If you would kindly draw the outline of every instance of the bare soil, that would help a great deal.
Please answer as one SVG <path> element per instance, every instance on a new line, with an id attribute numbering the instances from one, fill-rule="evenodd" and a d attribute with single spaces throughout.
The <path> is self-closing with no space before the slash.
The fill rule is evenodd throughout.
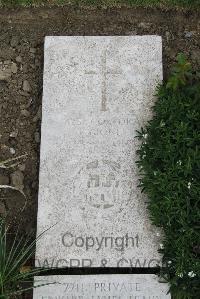
<path id="1" fill-rule="evenodd" d="M 27 153 L 27 158 L 14 168 L 6 170 L 0 169 L 0 184 L 10 184 L 24 190 L 27 197 L 27 202 L 24 209 L 25 199 L 17 192 L 0 191 L 0 214 L 6 215 L 13 224 L 21 223 L 22 231 L 28 234 L 35 233 L 36 225 L 38 181 L 41 118 L 43 58 L 43 44 L 45 35 L 137 35 L 154 34 L 161 35 L 163 39 L 163 55 L 164 75 L 167 75 L 179 52 L 184 52 L 191 61 L 196 69 L 200 69 L 200 11 L 178 10 L 171 10 L 132 8 L 78 8 L 70 6 L 47 8 L 7 9 L 0 9 L 0 162 L 4 159 L 18 156 Z"/>

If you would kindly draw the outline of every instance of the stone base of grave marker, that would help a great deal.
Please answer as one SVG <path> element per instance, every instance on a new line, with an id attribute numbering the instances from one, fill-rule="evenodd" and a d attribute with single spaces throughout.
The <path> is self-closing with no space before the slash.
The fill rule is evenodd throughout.
<path id="1" fill-rule="evenodd" d="M 157 84 L 162 81 L 162 42 L 159 36 L 112 36 L 102 37 L 88 36 L 86 37 L 46 37 L 45 45 L 43 112 L 42 124 L 40 178 L 38 209 L 38 236 L 48 229 L 37 243 L 36 258 L 36 266 L 52 267 L 152 267 L 159 264 L 160 256 L 157 251 L 159 246 L 159 232 L 151 225 L 145 203 L 147 199 L 142 194 L 138 186 L 138 170 L 136 166 L 138 142 L 135 138 L 136 131 L 150 119 Z M 35 285 L 48 284 L 34 290 L 34 299 L 170 299 L 167 284 L 161 283 L 155 275 L 145 274 L 111 274 L 106 275 L 82 275 L 35 277 Z"/>
<path id="2" fill-rule="evenodd" d="M 38 208 L 38 236 L 48 229 L 41 239 L 37 242 L 36 261 L 36 266 L 60 267 L 155 267 L 160 261 L 160 256 L 157 251 L 159 247 L 159 239 L 156 228 L 151 225 L 146 206 L 147 200 L 138 187 L 138 170 L 136 165 L 138 141 L 135 137 L 136 131 L 150 119 L 156 86 L 162 81 L 162 42 L 160 36 L 72 36 L 70 37 L 46 37 L 45 42 L 44 77 L 40 167 L 40 178 Z"/>
<path id="3" fill-rule="evenodd" d="M 60 276 L 38 277 L 35 278 L 35 285 L 48 284 L 48 285 L 37 288 L 34 291 L 34 295 L 33 299 L 169 299 L 172 297 L 168 294 L 169 286 L 165 283 L 160 283 L 155 275 L 147 274 L 148 275 L 142 274 L 117 274 L 112 275 L 108 274 L 109 275 L 82 275 Z"/>

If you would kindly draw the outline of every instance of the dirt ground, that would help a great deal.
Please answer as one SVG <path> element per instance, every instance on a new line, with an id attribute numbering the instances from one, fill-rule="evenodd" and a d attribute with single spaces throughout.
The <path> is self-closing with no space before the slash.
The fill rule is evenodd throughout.
<path id="1" fill-rule="evenodd" d="M 0 168 L 0 184 L 10 184 L 23 190 L 27 197 L 27 202 L 24 210 L 25 199 L 19 193 L 11 191 L 0 191 L 0 214 L 5 215 L 15 224 L 20 222 L 24 233 L 35 233 L 36 224 L 38 181 L 40 137 L 42 90 L 43 54 L 44 36 L 49 35 L 136 35 L 154 34 L 161 35 L 163 39 L 163 54 L 164 74 L 166 75 L 179 52 L 184 52 L 192 62 L 195 68 L 200 68 L 200 12 L 150 9 L 131 8 L 99 9 L 69 7 L 61 8 L 35 8 L 11 10 L 0 9 L 0 161 L 6 158 L 12 158 L 27 153 L 27 158 L 22 160 L 20 164 L 14 168 L 6 170 Z"/>

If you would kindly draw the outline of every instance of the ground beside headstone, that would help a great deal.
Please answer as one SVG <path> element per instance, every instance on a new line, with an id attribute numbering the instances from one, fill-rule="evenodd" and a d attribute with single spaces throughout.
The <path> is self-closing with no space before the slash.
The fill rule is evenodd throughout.
<path id="1" fill-rule="evenodd" d="M 137 129 L 144 125 L 151 116 L 151 108 L 153 104 L 156 87 L 162 79 L 162 42 L 159 36 L 106 36 L 98 37 L 90 36 L 82 37 L 46 37 L 45 42 L 44 77 L 41 146 L 40 178 L 38 210 L 38 235 L 49 229 L 37 243 L 36 266 L 61 267 L 152 267 L 160 263 L 160 256 L 157 251 L 159 246 L 159 233 L 150 223 L 146 207 L 146 200 L 138 187 L 138 170 L 136 165 L 138 142 L 135 137 Z"/>
<path id="2" fill-rule="evenodd" d="M 147 274 L 149 275 L 138 274 L 134 275 L 126 274 L 121 275 L 89 275 L 85 276 L 83 275 L 61 276 L 37 277 L 35 279 L 35 285 L 46 284 L 44 283 L 50 284 L 34 290 L 34 299 L 98 299 L 169 299 L 172 297 L 168 294 L 168 285 L 165 283 L 160 283 L 155 275 Z"/>

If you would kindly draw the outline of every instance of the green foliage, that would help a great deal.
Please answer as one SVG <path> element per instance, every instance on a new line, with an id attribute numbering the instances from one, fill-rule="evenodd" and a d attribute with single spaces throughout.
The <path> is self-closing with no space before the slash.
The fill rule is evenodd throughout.
<path id="1" fill-rule="evenodd" d="M 191 65 L 189 62 L 188 63 L 184 54 L 179 54 L 177 58 L 178 63 L 177 64 L 174 68 L 172 72 L 171 76 L 168 81 L 166 87 L 170 89 L 171 87 L 174 91 L 175 90 L 180 86 L 180 87 L 186 85 L 188 78 L 190 78 L 192 76 L 191 69 Z"/>
<path id="2" fill-rule="evenodd" d="M 5 226 L 5 222 L 0 219 L 0 298 L 5 299 L 14 298 L 28 290 L 32 289 L 32 281 L 34 276 L 38 274 L 44 270 L 38 268 L 34 269 L 26 265 L 29 260 L 34 256 L 36 240 L 32 242 L 29 238 L 25 239 L 17 234 L 14 237 L 12 243 L 8 245 L 7 236 L 8 238 L 8 231 Z"/>
<path id="3" fill-rule="evenodd" d="M 198 299 L 200 295 L 200 201 L 200 184 L 199 184 L 200 172 L 200 79 L 199 73 L 192 71 L 191 66 L 186 60 L 183 55 L 178 55 L 178 62 L 173 71 L 168 81 L 158 88 L 157 97 L 157 101 L 153 109 L 153 117 L 143 129 L 138 133 L 138 137 L 141 141 L 141 146 L 138 151 L 139 159 L 138 164 L 141 176 L 140 183 L 141 188 L 148 196 L 149 200 L 148 205 L 152 222 L 163 230 L 164 236 L 162 253 L 164 267 L 161 273 L 171 285 L 171 291 L 173 298 L 182 299 Z"/>

